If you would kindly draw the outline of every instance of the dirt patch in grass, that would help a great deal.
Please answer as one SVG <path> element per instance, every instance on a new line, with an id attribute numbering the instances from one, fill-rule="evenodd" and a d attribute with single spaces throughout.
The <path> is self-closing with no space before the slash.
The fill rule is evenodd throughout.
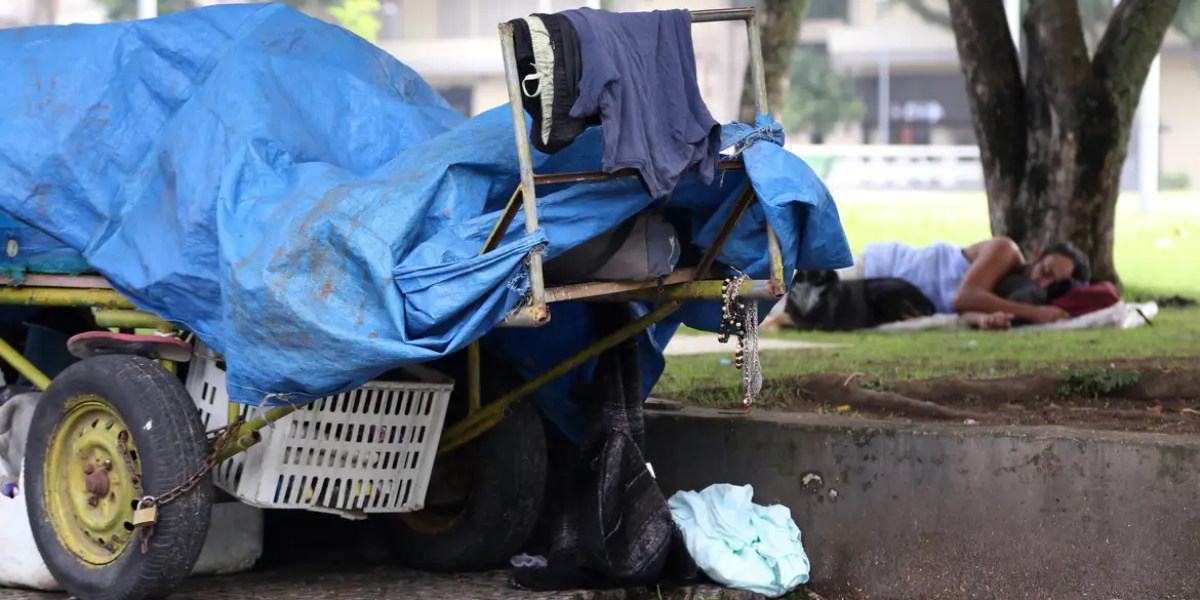
<path id="1" fill-rule="evenodd" d="M 823 374 L 778 378 L 765 382 L 759 409 L 822 413 L 877 418 L 902 418 L 923 421 L 968 421 L 981 424 L 1062 425 L 1088 429 L 1172 433 L 1200 433 L 1200 359 L 1166 366 L 1155 361 L 1133 361 L 1075 366 L 1068 369 L 1000 379 L 965 379 L 950 377 L 925 380 L 880 380 L 853 373 Z"/>

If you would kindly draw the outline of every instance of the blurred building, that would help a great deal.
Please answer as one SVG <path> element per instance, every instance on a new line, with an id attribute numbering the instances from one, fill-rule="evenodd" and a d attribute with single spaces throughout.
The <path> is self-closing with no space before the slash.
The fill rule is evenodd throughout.
<path id="1" fill-rule="evenodd" d="M 498 23 L 537 12 L 555 12 L 588 5 L 599 7 L 600 1 L 574 0 L 380 0 L 381 8 L 379 16 L 382 26 L 377 43 L 421 74 L 463 113 L 473 115 L 508 102 L 497 28 Z M 694 36 L 701 90 L 717 119 L 727 121 L 735 118 L 747 50 L 744 25 L 730 23 L 697 24 Z M 40 24 L 96 23 L 105 21 L 105 9 L 95 0 L 0 0 L 0 28 Z M 605 0 L 604 7 L 620 11 L 644 11 L 679 7 L 683 3 L 693 10 L 731 6 L 730 0 Z M 239 3 L 246 0 L 195 0 L 198 5 Z M 315 16 L 331 21 L 322 9 L 308 10 Z M 323 2 L 313 1 L 310 6 L 319 7 Z"/>
<path id="2" fill-rule="evenodd" d="M 105 21 L 105 10 L 94 0 L 0 0 L 0 28 L 43 24 L 86 23 L 99 23 Z"/>
<path id="3" fill-rule="evenodd" d="M 497 27 L 500 22 L 538 12 L 554 12 L 589 5 L 581 0 L 385 0 L 386 23 L 379 42 L 381 46 L 415 69 L 464 113 L 475 114 L 505 103 L 508 99 Z M 732 120 L 736 115 L 747 49 L 744 25 L 731 23 L 696 24 L 693 33 L 701 91 L 715 117 L 723 121 Z M 691 10 L 727 7 L 731 4 L 728 0 L 617 0 L 603 4 L 606 8 L 619 11 L 644 11 L 679 7 L 684 4 Z"/>
<path id="4" fill-rule="evenodd" d="M 802 31 L 802 43 L 825 49 L 838 70 L 851 74 L 866 109 L 862 122 L 847 125 L 834 136 L 827 136 L 826 143 L 872 143 L 879 140 L 879 76 L 884 60 L 889 72 L 889 142 L 893 144 L 951 144 L 974 145 L 975 139 L 963 76 L 960 70 L 955 39 L 950 29 L 927 22 L 896 0 L 885 10 L 877 0 L 812 0 Z M 1173 32 L 1163 46 L 1161 65 L 1161 172 L 1164 178 L 1186 176 L 1194 186 L 1200 186 L 1200 162 L 1191 153 L 1196 139 L 1200 139 L 1200 96 L 1200 59 L 1181 36 Z M 1136 144 L 1130 144 L 1130 155 L 1122 181 L 1125 188 L 1136 185 Z"/>
<path id="5" fill-rule="evenodd" d="M 849 75 L 866 109 L 860 122 L 846 123 L 824 138 L 827 144 L 868 144 L 880 142 L 879 75 L 885 63 L 888 71 L 888 143 L 907 145 L 974 145 L 975 139 L 953 33 L 948 28 L 927 22 L 897 0 L 811 0 L 800 43 L 827 56 L 836 70 Z M 535 12 L 554 12 L 602 2 L 582 0 L 381 0 L 379 45 L 419 72 L 463 113 L 474 115 L 508 101 L 496 24 Z M 1164 178 L 1187 179 L 1200 186 L 1200 161 L 1192 159 L 1190 141 L 1200 138 L 1200 66 L 1200 57 L 1174 32 L 1163 47 L 1161 89 L 1161 172 Z M 735 23 L 696 24 L 693 34 L 701 90 L 714 116 L 722 122 L 736 118 L 747 52 L 744 27 Z M 104 21 L 106 11 L 94 0 L 0 0 L 0 27 L 45 23 L 91 23 Z M 697 10 L 754 4 L 754 0 L 604 0 L 603 6 L 612 10 L 641 11 L 681 7 Z M 1131 144 L 1123 183 L 1136 186 L 1136 144 Z M 243 0 L 196 0 L 200 4 L 231 3 Z M 317 9 L 316 16 L 329 18 Z"/>
<path id="6" fill-rule="evenodd" d="M 827 143 L 858 144 L 880 142 L 879 77 L 882 62 L 886 61 L 889 75 L 888 140 L 891 144 L 922 145 L 975 145 L 975 135 L 952 30 L 929 22 L 894 0 L 886 11 L 877 0 L 811 0 L 808 15 L 803 25 L 801 42 L 828 55 L 836 70 L 850 75 L 866 109 L 861 122 L 845 124 L 825 139 Z M 579 0 L 384 0 L 385 23 L 379 44 L 421 73 L 464 113 L 476 114 L 507 101 L 496 23 L 534 12 L 563 10 L 587 4 Z M 1200 138 L 1200 113 L 1190 108 L 1200 104 L 1200 69 L 1184 40 L 1173 33 L 1163 48 L 1161 170 L 1166 177 L 1184 176 L 1200 185 L 1200 162 L 1190 159 L 1188 140 Z M 717 120 L 727 121 L 736 117 L 747 53 L 744 29 L 737 24 L 701 24 L 694 29 L 698 71 L 703 94 Z M 754 4 L 746 0 L 616 0 L 604 5 L 614 10 L 631 11 L 673 8 L 686 4 L 692 10 Z M 1136 186 L 1136 148 L 1133 144 L 1123 181 L 1128 186 Z"/>

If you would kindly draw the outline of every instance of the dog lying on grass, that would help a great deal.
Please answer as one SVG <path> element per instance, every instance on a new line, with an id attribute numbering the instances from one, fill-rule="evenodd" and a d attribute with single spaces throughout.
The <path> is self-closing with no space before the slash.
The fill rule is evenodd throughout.
<path id="1" fill-rule="evenodd" d="M 799 271 L 780 308 L 773 309 L 759 327 L 761 332 L 777 332 L 785 328 L 827 332 L 842 332 L 868 330 L 890 323 L 934 315 L 937 311 L 932 302 L 913 285 L 899 278 L 858 279 L 841 280 L 835 270 Z M 996 286 L 996 295 L 1009 300 L 1038 306 L 1063 293 L 1062 286 L 1056 285 L 1046 290 L 1021 273 L 1012 273 L 1001 279 Z M 959 316 L 970 326 L 982 329 L 1004 329 L 1013 325 L 1013 318 L 1007 315 L 976 313 L 966 313 Z"/>

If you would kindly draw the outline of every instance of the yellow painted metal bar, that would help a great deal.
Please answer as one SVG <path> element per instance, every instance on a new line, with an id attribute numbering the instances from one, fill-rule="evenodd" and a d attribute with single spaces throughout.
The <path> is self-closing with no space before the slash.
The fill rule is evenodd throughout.
<path id="1" fill-rule="evenodd" d="M 514 128 L 514 138 L 517 148 L 522 194 L 522 202 L 526 233 L 532 235 L 539 229 L 536 187 L 529 136 L 525 119 L 525 113 L 521 105 L 522 96 L 516 59 L 513 25 L 501 22 L 498 26 L 505 71 L 505 78 L 510 100 L 511 112 Z M 545 299 L 545 286 L 541 251 L 535 251 L 528 254 L 529 294 L 532 310 L 530 314 L 535 324 L 543 324 L 549 320 L 549 311 Z"/>
<path id="2" fill-rule="evenodd" d="M 231 424 L 236 422 L 240 415 L 240 407 L 242 406 L 235 402 L 229 401 L 227 404 L 227 424 Z"/>
<path id="3" fill-rule="evenodd" d="M 602 338 L 592 345 L 494 401 L 444 432 L 438 450 L 438 456 L 469 443 L 487 431 L 503 418 L 506 410 L 515 402 L 527 396 L 544 385 L 606 351 L 633 337 L 676 311 L 681 305 L 676 302 L 668 302 L 658 306 L 641 318 Z"/>
<path id="4" fill-rule="evenodd" d="M 749 14 L 745 17 L 749 46 L 751 67 L 755 98 L 756 114 L 770 114 L 767 99 L 765 67 L 763 61 L 761 34 L 757 12 L 751 8 Z M 780 242 L 769 221 L 766 225 L 770 271 L 769 289 L 774 298 L 782 297 L 785 292 L 782 252 Z"/>
<path id="5" fill-rule="evenodd" d="M 769 289 L 770 293 L 776 298 L 782 297 L 786 291 L 784 276 L 784 269 L 780 242 L 772 226 L 767 222 L 767 236 L 770 272 Z"/>
<path id="6" fill-rule="evenodd" d="M 750 205 L 757 196 L 751 183 L 747 181 L 743 189 L 739 194 L 738 199 L 701 258 L 696 270 L 696 278 L 706 279 L 711 276 L 710 270 L 712 265 L 720 254 L 726 242 L 734 229 Z"/>
<path id="7" fill-rule="evenodd" d="M 93 313 L 98 326 L 105 328 L 134 329 L 152 329 L 165 332 L 174 330 L 171 325 L 154 314 L 146 312 L 133 310 L 100 310 Z"/>
<path id="8" fill-rule="evenodd" d="M 31 363 L 19 352 L 4 340 L 0 338 L 0 360 L 4 361 L 10 365 L 33 384 L 40 391 L 44 391 L 49 387 L 51 380 L 35 366 Z"/>
<path id="9" fill-rule="evenodd" d="M 485 254 L 495 249 L 510 227 L 518 210 L 522 207 L 523 187 L 518 185 L 507 204 L 505 209 L 500 218 L 494 226 L 487 239 L 481 254 Z"/>
<path id="10" fill-rule="evenodd" d="M 482 406 L 481 377 L 481 367 L 480 344 L 478 340 L 469 343 L 467 350 L 468 372 L 468 383 L 469 415 L 473 414 L 480 410 Z"/>
<path id="11" fill-rule="evenodd" d="M 298 407 L 294 405 L 287 405 L 268 409 L 266 413 L 242 424 L 238 429 L 237 435 L 227 447 L 216 458 L 216 462 L 222 462 L 248 449 L 261 441 L 261 436 L 257 435 L 258 431 L 294 412 Z"/>
<path id="12" fill-rule="evenodd" d="M 661 290 L 648 288 L 616 293 L 591 299 L 594 302 L 659 301 L 672 301 L 721 300 L 723 296 L 724 280 L 702 280 L 664 286 Z M 747 300 L 770 301 L 778 298 L 770 291 L 770 282 L 761 280 L 746 280 L 740 286 L 739 295 Z"/>
<path id="13" fill-rule="evenodd" d="M 758 18 L 754 8 L 750 7 L 747 14 L 739 18 L 745 20 L 747 31 L 749 47 L 749 57 L 754 87 L 755 106 L 756 114 L 769 114 L 769 110 L 767 94 L 765 68 Z M 695 22 L 696 16 L 693 12 L 693 21 Z"/>
<path id="14" fill-rule="evenodd" d="M 84 289 L 20 287 L 0 288 L 0 304 L 19 305 L 97 307 L 115 310 L 121 309 L 130 310 L 137 309 L 134 305 L 113 289 Z"/>
<path id="15" fill-rule="evenodd" d="M 544 304 L 540 305 L 532 304 L 520 308 L 509 315 L 497 326 L 502 327 L 541 327 L 550 321 L 550 311 L 548 305 Z"/>

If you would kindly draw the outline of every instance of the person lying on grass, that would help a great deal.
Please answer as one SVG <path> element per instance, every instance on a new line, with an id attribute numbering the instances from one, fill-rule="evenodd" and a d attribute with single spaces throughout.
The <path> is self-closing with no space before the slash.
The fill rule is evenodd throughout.
<path id="1" fill-rule="evenodd" d="M 1023 281 L 1044 290 L 1056 284 L 1090 280 L 1090 263 L 1085 255 L 1069 243 L 1056 243 L 1032 254 L 1028 261 L 1015 242 L 1006 237 L 997 237 L 964 247 L 942 242 L 919 248 L 896 242 L 869 243 L 862 253 L 854 257 L 854 266 L 836 271 L 835 282 L 894 279 L 909 283 L 932 303 L 932 312 L 939 314 L 959 314 L 969 326 L 985 329 L 1007 329 L 1016 321 L 1034 324 L 1050 323 L 1069 318 L 1068 312 L 1053 305 L 1018 301 L 1015 296 L 997 288 L 1012 281 Z M 804 314 L 805 308 L 792 307 L 791 311 L 783 310 L 793 294 L 789 294 L 773 308 L 759 329 L 770 331 L 796 325 L 796 320 L 788 312 Z"/>

